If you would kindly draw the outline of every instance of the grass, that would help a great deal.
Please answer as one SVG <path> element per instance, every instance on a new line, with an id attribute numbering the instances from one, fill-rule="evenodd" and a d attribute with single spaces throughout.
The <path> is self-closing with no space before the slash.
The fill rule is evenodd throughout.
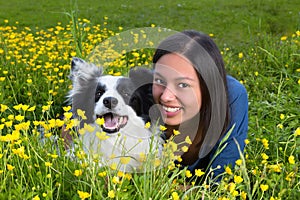
<path id="1" fill-rule="evenodd" d="M 300 37 L 297 6 L 298 2 L 288 3 L 277 1 L 213 1 L 213 5 L 208 1 L 188 3 L 180 1 L 169 1 L 163 4 L 151 1 L 142 2 L 138 5 L 127 1 L 113 1 L 109 4 L 98 5 L 92 1 L 78 2 L 79 14 L 71 2 L 54 1 L 30 2 L 7 1 L 1 3 L 0 50 L 0 97 L 0 199 L 162 199 L 247 199 L 299 199 L 300 182 L 299 167 L 299 155 L 300 117 L 299 113 L 300 75 L 300 57 L 299 53 Z M 179 170 L 167 161 L 167 167 L 141 174 L 125 174 L 118 171 L 114 166 L 100 167 L 86 162 L 84 153 L 80 148 L 75 151 L 76 161 L 64 156 L 67 152 L 63 149 L 63 140 L 57 139 L 57 146 L 53 145 L 53 139 L 59 132 L 62 125 L 74 126 L 75 121 L 70 119 L 58 120 L 57 116 L 63 113 L 68 116 L 69 109 L 65 104 L 65 96 L 71 84 L 68 78 L 71 57 L 78 56 L 85 58 L 107 38 L 115 38 L 116 33 L 138 27 L 149 27 L 152 23 L 157 26 L 150 30 L 158 31 L 158 26 L 179 30 L 190 27 L 214 34 L 213 38 L 217 41 L 225 59 L 228 73 L 240 80 L 247 89 L 249 97 L 249 135 L 244 157 L 238 160 L 234 169 L 227 166 L 223 181 L 216 187 L 211 187 L 212 183 L 208 177 L 204 185 L 185 181 L 190 175 L 189 171 Z M 130 67 L 138 65 L 148 65 L 151 61 L 152 49 L 141 49 L 126 52 L 110 62 L 105 63 L 106 73 L 117 75 L 126 73 Z M 133 33 L 133 42 L 142 43 L 142 34 L 136 39 Z M 41 130 L 44 130 L 45 140 L 41 142 Z M 206 178 L 199 172 L 195 178 Z M 105 58 L 99 59 L 108 59 L 110 54 L 104 54 Z M 153 164 L 159 164 L 160 160 L 154 160 Z M 119 17 L 123 12 L 125 17 Z"/>
<path id="2" fill-rule="evenodd" d="M 97 24 L 102 24 L 104 20 L 103 17 L 108 15 L 108 28 L 116 32 L 120 26 L 127 30 L 139 27 L 147 27 L 153 24 L 163 27 L 170 28 L 174 30 L 193 29 L 215 34 L 218 44 L 240 45 L 240 44 L 252 42 L 256 34 L 261 33 L 270 33 L 276 35 L 289 35 L 299 28 L 300 24 L 299 11 L 300 3 L 296 0 L 278 0 L 274 1 L 268 0 L 258 0 L 252 1 L 244 0 L 240 1 L 212 0 L 190 1 L 174 0 L 158 1 L 154 0 L 137 2 L 125 0 L 112 0 L 108 3 L 101 1 L 96 2 L 91 0 L 79 1 L 72 0 L 68 1 L 34 0 L 26 0 L 22 1 L 14 0 L 9 1 L 2 1 L 0 5 L 0 25 L 3 25 L 3 20 L 7 19 L 11 21 L 19 21 L 19 26 L 28 26 L 32 28 L 36 26 L 43 28 L 49 28 L 58 22 L 62 22 L 65 26 L 70 20 L 62 13 L 79 8 L 79 17 L 88 19 Z M 75 1 L 78 6 L 73 6 Z"/>

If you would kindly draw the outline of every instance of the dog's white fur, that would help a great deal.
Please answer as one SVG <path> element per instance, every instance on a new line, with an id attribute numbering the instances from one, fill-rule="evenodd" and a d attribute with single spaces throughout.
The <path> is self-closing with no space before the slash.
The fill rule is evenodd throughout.
<path id="1" fill-rule="evenodd" d="M 149 129 L 145 128 L 145 123 L 141 117 L 137 116 L 136 112 L 130 106 L 125 103 L 122 96 L 118 93 L 116 88 L 122 76 L 118 76 L 102 75 L 102 69 L 94 65 L 77 58 L 74 58 L 72 62 L 72 66 L 70 78 L 71 78 L 73 84 L 73 88 L 70 92 L 68 97 L 72 103 L 72 107 L 75 118 L 77 115 L 77 110 L 79 109 L 84 111 L 87 118 L 86 120 L 82 120 L 80 127 L 83 130 L 86 123 L 95 128 L 93 132 L 84 131 L 86 132 L 84 134 L 79 136 L 81 142 L 84 150 L 87 154 L 89 158 L 93 160 L 98 159 L 100 165 L 115 165 L 120 170 L 126 172 L 143 171 L 145 156 L 151 154 L 159 156 L 159 152 L 161 151 L 162 140 L 158 134 L 154 129 Z M 116 113 L 121 116 L 128 116 L 127 124 L 117 132 L 113 133 L 104 133 L 101 127 L 95 122 L 96 116 L 100 116 L 108 112 Z M 107 87 L 105 91 L 97 102 L 94 102 L 96 88 L 98 83 L 104 84 Z M 112 108 L 108 108 L 103 103 L 103 99 L 107 97 L 115 97 L 118 101 L 116 106 Z M 104 135 L 107 135 L 106 139 L 103 139 Z"/>

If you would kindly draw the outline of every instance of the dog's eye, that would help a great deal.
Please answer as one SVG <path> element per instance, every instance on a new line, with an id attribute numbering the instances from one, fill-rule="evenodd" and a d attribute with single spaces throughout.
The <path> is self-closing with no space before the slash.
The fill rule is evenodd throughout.
<path id="1" fill-rule="evenodd" d="M 124 90 L 121 92 L 124 96 L 129 97 L 130 95 L 130 93 L 128 91 Z"/>
<path id="2" fill-rule="evenodd" d="M 95 96 L 95 102 L 97 102 L 104 93 L 106 91 L 102 90 L 97 90 Z"/>

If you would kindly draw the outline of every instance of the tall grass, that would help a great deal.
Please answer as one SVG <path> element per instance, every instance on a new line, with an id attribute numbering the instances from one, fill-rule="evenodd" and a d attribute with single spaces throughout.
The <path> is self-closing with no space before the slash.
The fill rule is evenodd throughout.
<path id="1" fill-rule="evenodd" d="M 80 148 L 75 151 L 75 159 L 68 158 L 62 138 L 57 137 L 63 125 L 73 127 L 76 122 L 67 117 L 70 109 L 65 103 L 65 96 L 72 85 L 68 79 L 70 60 L 73 56 L 85 58 L 108 38 L 119 33 L 107 29 L 105 20 L 103 24 L 93 24 L 90 20 L 77 18 L 76 13 L 68 13 L 71 19 L 69 24 L 65 26 L 59 23 L 52 28 L 31 30 L 28 26 L 20 29 L 14 21 L 5 21 L 5 25 L 0 27 L 0 83 L 1 87 L 0 104 L 0 199 L 182 199 L 298 199 L 300 187 L 299 166 L 299 143 L 300 129 L 299 125 L 300 63 L 299 51 L 300 33 L 297 29 L 294 34 L 277 37 L 262 34 L 254 39 L 252 44 L 233 49 L 227 46 L 220 46 L 225 60 L 228 72 L 244 83 L 249 95 L 249 136 L 244 156 L 237 160 L 235 168 L 226 167 L 223 180 L 216 186 L 211 179 L 200 172 L 195 175 L 195 179 L 206 178 L 204 184 L 197 184 L 194 180 L 188 181 L 191 175 L 188 170 L 180 170 L 170 162 L 164 167 L 144 173 L 125 174 L 119 171 L 113 166 L 102 167 L 86 161 L 86 155 Z M 151 62 L 152 49 L 127 51 L 111 63 L 107 63 L 105 73 L 116 75 L 125 74 L 129 67 L 146 65 Z M 163 161 L 155 160 L 151 163 L 158 166 Z M 65 119 L 61 120 L 56 117 L 65 114 Z"/>

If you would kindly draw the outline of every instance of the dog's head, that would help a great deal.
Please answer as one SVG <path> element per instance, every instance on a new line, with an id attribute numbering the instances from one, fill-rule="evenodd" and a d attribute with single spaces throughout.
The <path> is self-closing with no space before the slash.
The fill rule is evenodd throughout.
<path id="1" fill-rule="evenodd" d="M 71 71 L 70 78 L 73 84 L 73 88 L 69 94 L 70 101 L 72 102 L 72 108 L 75 115 L 76 116 L 78 108 L 84 111 L 87 118 L 81 123 L 93 123 L 98 118 L 103 118 L 105 122 L 102 126 L 103 131 L 110 133 L 117 133 L 117 132 L 131 123 L 144 123 L 145 121 L 149 121 L 149 110 L 153 104 L 152 91 L 152 73 L 149 69 L 140 68 L 132 69 L 129 74 L 130 77 L 105 75 L 102 74 L 102 69 L 79 58 L 73 58 L 71 65 Z"/>

